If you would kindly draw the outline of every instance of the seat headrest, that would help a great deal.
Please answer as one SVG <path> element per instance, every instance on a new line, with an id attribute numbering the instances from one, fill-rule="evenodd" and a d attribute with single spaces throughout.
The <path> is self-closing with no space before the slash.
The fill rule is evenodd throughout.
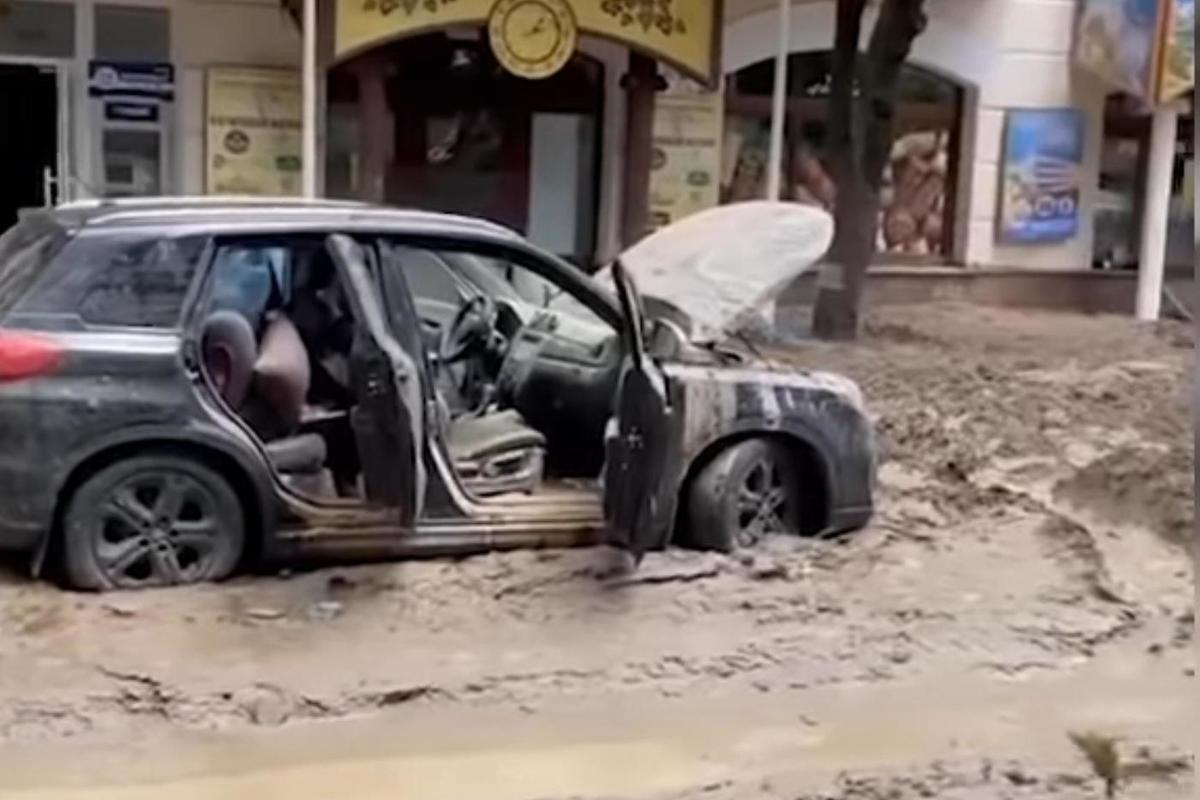
<path id="1" fill-rule="evenodd" d="M 239 409 L 245 401 L 253 376 L 258 350 L 254 330 L 249 321 L 240 313 L 228 310 L 216 311 L 208 317 L 203 326 L 201 344 L 203 361 L 207 374 L 221 397 L 235 410 Z"/>

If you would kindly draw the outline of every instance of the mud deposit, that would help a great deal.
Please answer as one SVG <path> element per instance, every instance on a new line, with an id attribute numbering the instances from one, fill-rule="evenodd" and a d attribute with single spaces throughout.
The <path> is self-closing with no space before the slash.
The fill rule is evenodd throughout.
<path id="1" fill-rule="evenodd" d="M 843 371 L 861 382 L 877 421 L 882 459 L 879 515 L 870 529 L 840 541 L 780 540 L 744 559 L 675 551 L 650 556 L 637 573 L 622 573 L 619 554 L 603 550 L 504 553 L 466 560 L 379 565 L 238 580 L 222 586 L 128 595 L 78 596 L 7 573 L 0 577 L 0 795 L 19 797 L 124 797 L 415 797 L 861 800 L 1102 798 L 1105 782 L 1069 736 L 1082 732 L 1115 739 L 1119 798 L 1191 798 L 1192 689 L 1192 446 L 1189 387 L 1192 344 L 1185 327 L 1140 328 L 1123 319 L 946 307 L 878 312 L 857 346 L 808 346 L 770 352 L 775 361 Z"/>

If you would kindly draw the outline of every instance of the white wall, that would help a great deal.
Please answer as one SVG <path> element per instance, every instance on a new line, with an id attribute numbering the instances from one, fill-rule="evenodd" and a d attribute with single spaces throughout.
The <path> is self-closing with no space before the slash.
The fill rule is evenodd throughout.
<path id="1" fill-rule="evenodd" d="M 166 110 L 174 119 L 173 140 L 167 145 L 175 154 L 169 173 L 169 192 L 176 194 L 203 194 L 204 185 L 204 68 L 208 65 L 275 66 L 298 66 L 301 45 L 298 32 L 274 0 L 107 0 L 115 4 L 165 7 L 171 12 L 171 60 L 176 69 L 176 99 Z M 94 125 L 87 93 L 87 62 L 93 58 L 94 8 L 97 0 L 76 0 L 76 56 L 71 71 L 71 160 L 74 173 L 89 184 L 98 184 Z M 89 194 L 89 190 L 78 185 L 73 196 Z"/>
<path id="2" fill-rule="evenodd" d="M 951 77 L 967 88 L 959 198 L 956 258 L 969 265 L 1041 268 L 1088 268 L 1092 252 L 1092 208 L 1096 197 L 1103 123 L 1104 88 L 1071 68 L 1070 59 L 1075 0 L 928 0 L 929 26 L 914 44 L 913 62 Z M 999 245 L 995 240 L 995 214 L 997 209 L 1005 108 L 1078 107 L 1087 114 L 1087 139 L 1084 161 L 1085 186 L 1081 204 L 1081 233 L 1062 245 L 1016 247 Z M 773 56 L 777 40 L 777 13 L 767 0 L 728 0 L 724 38 L 724 68 L 728 73 Z M 834 7 L 832 0 L 804 0 L 794 5 L 792 16 L 792 49 L 796 52 L 829 49 L 833 41 Z M 864 29 L 864 44 L 875 19 L 871 11 Z"/>
<path id="3" fill-rule="evenodd" d="M 204 190 L 205 136 L 204 103 L 204 69 L 208 66 L 266 66 L 299 68 L 301 43 L 298 29 L 273 0 L 172 0 L 172 55 L 177 71 L 177 134 L 178 194 L 202 194 Z"/>

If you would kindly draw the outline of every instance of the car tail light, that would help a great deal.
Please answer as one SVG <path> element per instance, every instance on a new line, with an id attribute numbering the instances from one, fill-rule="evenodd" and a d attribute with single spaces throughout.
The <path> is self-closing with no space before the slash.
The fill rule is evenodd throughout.
<path id="1" fill-rule="evenodd" d="M 0 331 L 0 382 L 9 382 L 47 375 L 57 370 L 64 358 L 63 348 L 57 343 L 44 337 L 21 333 L 12 333 Z"/>

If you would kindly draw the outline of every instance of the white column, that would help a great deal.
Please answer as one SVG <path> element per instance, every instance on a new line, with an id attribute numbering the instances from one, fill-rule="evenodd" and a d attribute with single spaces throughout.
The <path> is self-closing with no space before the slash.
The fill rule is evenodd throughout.
<path id="1" fill-rule="evenodd" d="M 1141 223 L 1139 268 L 1136 303 L 1136 319 L 1147 321 L 1157 320 L 1160 315 L 1169 219 L 1172 177 L 1176 147 L 1178 108 L 1173 104 L 1167 104 L 1156 109 L 1153 115 L 1143 217 Z"/>
<path id="2" fill-rule="evenodd" d="M 305 198 L 317 197 L 317 84 L 318 74 L 317 51 L 317 0 L 304 0 L 302 25 L 303 31 L 302 100 L 303 110 L 302 145 L 302 191 Z"/>
<path id="3" fill-rule="evenodd" d="M 788 59 L 790 55 L 791 39 L 790 32 L 791 0 L 779 0 L 778 21 L 780 35 L 776 59 L 770 145 L 768 165 L 767 200 L 778 201 L 782 196 L 782 179 L 786 114 L 786 103 L 788 88 Z"/>

